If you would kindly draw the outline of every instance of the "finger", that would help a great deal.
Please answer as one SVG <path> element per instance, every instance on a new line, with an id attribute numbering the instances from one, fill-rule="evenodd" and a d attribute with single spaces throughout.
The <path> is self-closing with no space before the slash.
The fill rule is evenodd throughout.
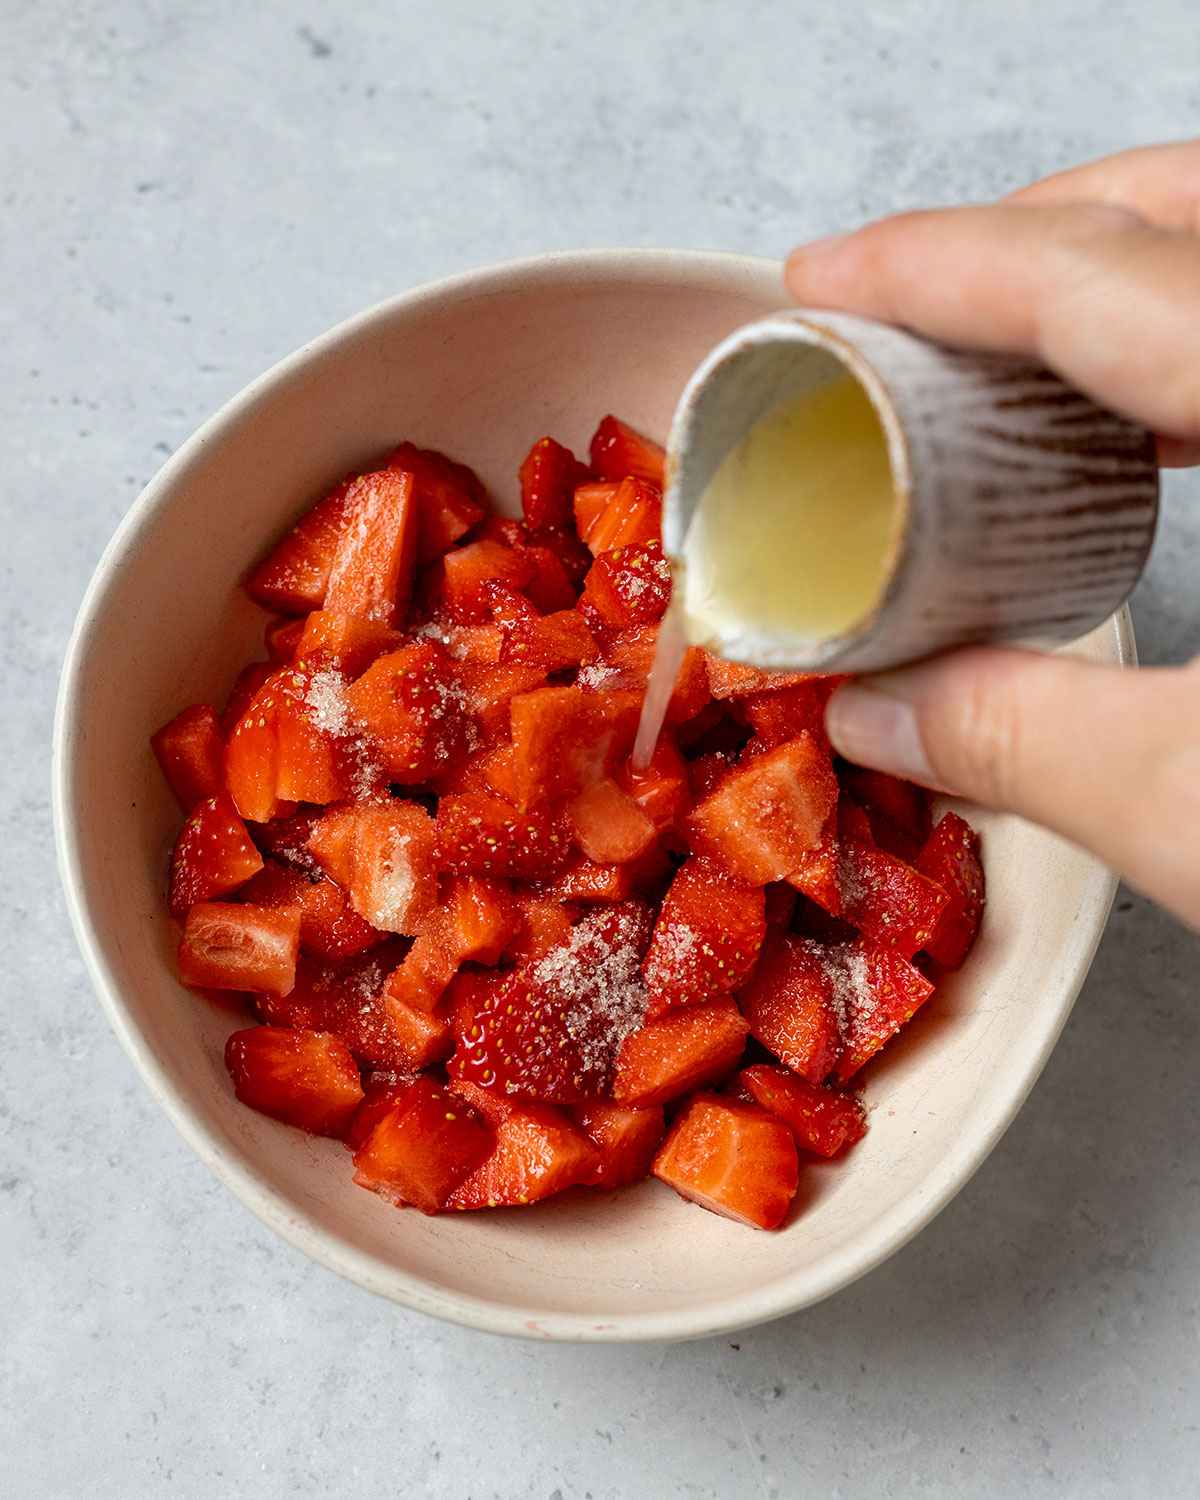
<path id="1" fill-rule="evenodd" d="M 1200 861 L 1194 857 L 1200 830 L 1200 668 L 1158 669 L 1137 672 L 1023 651 L 975 648 L 843 687 L 830 698 L 826 725 L 835 748 L 852 761 L 957 792 L 983 804 L 1020 814 L 1090 849 L 1143 890 L 1195 926 L 1200 926 Z"/>
<path id="2" fill-rule="evenodd" d="M 1149 226 L 1136 215 L 1111 207 L 1002 204 L 914 213 L 880 221 L 851 234 L 794 251 L 786 270 L 788 290 L 803 304 L 852 311 L 905 326 L 949 344 L 1034 355 L 1097 400 L 1175 439 L 1200 440 L 1200 363 L 1195 354 L 1195 330 L 1200 324 L 1200 240 Z"/>
<path id="3" fill-rule="evenodd" d="M 1158 227 L 1200 235 L 1200 139 L 1183 142 L 1132 149 L 1048 176 L 1007 196 L 1004 202 L 1020 204 L 1060 204 L 1091 200 L 1132 211 Z"/>

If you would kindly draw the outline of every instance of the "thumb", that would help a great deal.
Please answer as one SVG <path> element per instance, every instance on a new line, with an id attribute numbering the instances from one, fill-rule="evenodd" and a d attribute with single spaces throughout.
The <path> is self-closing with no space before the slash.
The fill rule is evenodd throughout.
<path id="1" fill-rule="evenodd" d="M 1199 667 L 1131 671 L 1026 651 L 974 648 L 844 686 L 830 698 L 827 728 L 835 748 L 849 760 L 954 792 L 993 808 L 1011 811 L 1052 829 L 1088 849 L 1193 926 L 1200 927 L 1200 677 Z"/>

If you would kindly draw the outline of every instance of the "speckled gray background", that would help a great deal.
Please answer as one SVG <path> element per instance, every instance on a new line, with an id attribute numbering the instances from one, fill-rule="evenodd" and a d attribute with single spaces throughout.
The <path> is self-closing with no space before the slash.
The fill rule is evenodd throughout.
<path id="1" fill-rule="evenodd" d="M 1087 988 L 1041 1085 L 987 1166 L 936 1223 L 884 1268 L 815 1311 L 733 1338 L 680 1347 L 582 1348 L 519 1345 L 437 1325 L 370 1298 L 275 1240 L 206 1173 L 154 1107 L 95 1006 L 58 897 L 46 803 L 52 698 L 63 645 L 86 578 L 119 517 L 164 457 L 228 395 L 307 337 L 382 296 L 465 266 L 553 247 L 668 244 L 782 252 L 795 240 L 895 207 L 990 194 L 1073 158 L 1200 128 L 1200 33 L 1193 0 L 930 0 L 920 3 L 509 0 L 315 6 L 200 0 L 3 0 L 0 436 L 5 522 L 3 922 L 0 926 L 0 1493 L 11 1497 L 422 1496 L 464 1500 L 647 1500 L 658 1497 L 1195 1495 L 1200 1479 L 1200 1023 L 1196 943 L 1139 899 L 1122 894 Z M 1198 484 L 1178 478 L 1168 485 L 1167 523 L 1136 607 L 1144 658 L 1162 662 L 1197 649 Z"/>

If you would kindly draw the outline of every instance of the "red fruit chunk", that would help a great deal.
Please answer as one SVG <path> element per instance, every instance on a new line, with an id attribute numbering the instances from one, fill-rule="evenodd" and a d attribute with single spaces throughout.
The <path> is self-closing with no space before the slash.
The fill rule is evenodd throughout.
<path id="1" fill-rule="evenodd" d="M 353 480 L 347 479 L 304 515 L 297 524 L 245 578 L 244 587 L 251 598 L 267 609 L 297 614 L 320 608 L 324 600 L 335 553 L 354 502 L 351 492 Z"/>
<path id="2" fill-rule="evenodd" d="M 500 654 L 501 662 L 537 666 L 546 672 L 557 671 L 594 661 L 600 652 L 584 618 L 572 608 L 545 615 L 515 621 L 505 629 Z"/>
<path id="3" fill-rule="evenodd" d="M 603 553 L 596 558 L 586 577 L 581 603 L 586 613 L 590 611 L 603 623 L 618 630 L 657 622 L 665 611 L 671 595 L 671 573 L 659 543 L 648 543 L 622 547 Z"/>
<path id="4" fill-rule="evenodd" d="M 391 781 L 405 785 L 423 783 L 447 768 L 466 751 L 471 729 L 465 694 L 454 673 L 454 665 L 447 653 L 433 641 L 420 641 L 378 658 L 345 692 L 345 710 Z"/>
<path id="5" fill-rule="evenodd" d="M 504 664 L 468 659 L 457 663 L 457 674 L 465 693 L 468 712 L 478 719 L 483 734 L 493 739 L 500 735 L 507 737 L 511 718 L 511 702 L 513 698 L 539 687 L 546 680 L 547 672 L 543 667 L 520 664 Z"/>
<path id="6" fill-rule="evenodd" d="M 445 605 L 452 619 L 461 624 L 483 623 L 492 617 L 487 584 L 499 582 L 519 591 L 534 576 L 534 565 L 524 554 L 498 541 L 483 539 L 446 553 L 442 561 L 443 572 L 442 591 Z"/>
<path id="7" fill-rule="evenodd" d="M 867 1130 L 865 1109 L 855 1096 L 810 1083 L 783 1069 L 764 1064 L 758 1064 L 742 1070 L 735 1081 L 757 1104 L 783 1119 L 792 1131 L 798 1147 L 826 1158 L 834 1157 L 861 1138 Z"/>
<path id="8" fill-rule="evenodd" d="M 977 936 L 985 902 L 985 880 L 979 853 L 979 835 L 957 814 L 948 811 L 941 819 L 917 857 L 917 870 L 944 890 L 949 898 L 938 919 L 932 936 L 925 944 L 926 952 L 945 968 L 956 969 L 964 962 Z"/>
<path id="9" fill-rule="evenodd" d="M 217 795 L 224 790 L 224 744 L 215 711 L 210 705 L 198 704 L 185 709 L 151 737 L 151 745 L 167 782 L 183 810 L 187 813 L 200 802 Z"/>
<path id="10" fill-rule="evenodd" d="M 423 564 L 438 558 L 485 517 L 488 508 L 485 491 L 472 470 L 435 450 L 421 449 L 406 441 L 387 456 L 387 467 L 409 473 L 412 478 L 418 520 L 417 561 Z"/>
<path id="11" fill-rule="evenodd" d="M 706 1002 L 727 994 L 745 982 L 755 963 L 765 933 L 763 891 L 759 888 L 741 885 L 709 861 L 693 857 L 678 869 L 662 904 L 644 969 L 653 1012 Z"/>
<path id="12" fill-rule="evenodd" d="M 587 471 L 570 450 L 549 437 L 543 437 L 534 444 L 521 465 L 519 473 L 524 520 L 530 528 L 568 526 L 572 520 L 572 503 L 574 487 L 587 478 Z"/>
<path id="13" fill-rule="evenodd" d="M 570 910 L 562 905 L 561 901 L 518 891 L 515 896 L 520 922 L 518 930 L 509 941 L 506 951 L 516 963 L 520 964 L 540 957 L 550 950 L 570 941 L 572 926 Z"/>
<path id="14" fill-rule="evenodd" d="M 762 884 L 782 878 L 797 868 L 804 854 L 820 842 L 822 829 L 837 800 L 837 783 L 827 754 L 809 735 L 803 733 L 798 739 L 756 757 L 729 774 L 692 813 L 689 824 L 693 847 L 722 861 L 735 876 L 752 884 Z"/>
<path id="15" fill-rule="evenodd" d="M 721 700 L 733 697 L 745 698 L 753 694 L 775 693 L 796 687 L 804 686 L 817 679 L 814 674 L 766 670 L 735 662 L 707 653 L 707 666 L 710 691 L 713 698 Z"/>
<path id="16" fill-rule="evenodd" d="M 466 876 L 449 878 L 442 903 L 427 915 L 407 956 L 388 981 L 388 994 L 424 1011 L 432 1011 L 463 962 L 496 963 L 519 928 L 519 920 L 514 902 L 502 883 Z"/>
<path id="17" fill-rule="evenodd" d="M 359 677 L 379 656 L 399 648 L 403 639 L 401 633 L 377 621 L 338 611 L 321 609 L 314 611 L 303 622 L 302 632 L 295 654 L 296 658 L 335 666 L 349 678 Z"/>
<path id="18" fill-rule="evenodd" d="M 363 1096 L 358 1069 L 344 1043 L 328 1033 L 263 1026 L 232 1033 L 225 1046 L 225 1061 L 239 1101 L 282 1122 L 318 1135 L 339 1136 L 345 1132 Z"/>
<path id="19" fill-rule="evenodd" d="M 841 1053 L 841 1039 L 833 983 L 817 945 L 800 938 L 782 935 L 769 938 L 753 976 L 738 998 L 752 1034 L 796 1073 L 816 1084 L 833 1072 Z"/>
<path id="20" fill-rule="evenodd" d="M 895 830 L 902 836 L 905 858 L 910 852 L 914 855 L 928 836 L 931 828 L 928 795 L 925 790 L 911 783 L 878 771 L 848 765 L 843 773 L 845 783 L 854 800 L 865 808 L 875 829 L 874 814 L 882 814 L 883 826 L 875 830 L 875 842 L 885 843 L 881 835 L 888 828 Z"/>
<path id="21" fill-rule="evenodd" d="M 315 807 L 274 819 L 267 823 L 253 825 L 252 834 L 259 849 L 312 878 L 320 874 L 320 867 L 308 847 L 308 839 L 323 815 L 323 809 Z"/>
<path id="22" fill-rule="evenodd" d="M 329 610 L 347 613 L 391 627 L 402 623 L 407 612 L 416 553 L 417 519 L 411 475 L 390 469 L 360 476 L 351 486 L 348 518 L 333 559 L 323 605 Z"/>
<path id="23" fill-rule="evenodd" d="M 742 1055 L 748 1026 L 732 1000 L 725 999 L 672 1011 L 644 1026 L 625 1040 L 618 1055 L 611 1095 L 616 1102 L 646 1106 L 666 1102 L 721 1078 L 734 1067 Z"/>
<path id="24" fill-rule="evenodd" d="M 262 857 L 252 841 L 230 798 L 223 794 L 198 804 L 181 831 L 172 854 L 168 904 L 173 915 L 182 917 L 190 906 L 228 893 L 242 885 L 264 867 Z"/>
<path id="25" fill-rule="evenodd" d="M 298 908 L 273 909 L 254 905 L 200 902 L 192 906 L 187 914 L 178 954 L 178 974 L 185 986 L 250 992 L 267 991 L 285 996 L 294 986 L 301 914 Z"/>
<path id="26" fill-rule="evenodd" d="M 552 800 L 570 797 L 603 776 L 609 766 L 626 751 L 636 726 L 636 712 L 627 712 L 623 702 L 574 686 L 540 688 L 514 697 L 511 703 L 511 731 L 519 806 L 527 809 Z"/>
<path id="27" fill-rule="evenodd" d="M 375 1058 L 364 1047 L 363 1052 L 368 1060 L 384 1062 L 391 1066 L 401 1066 L 414 1070 L 424 1069 L 447 1058 L 453 1049 L 453 1035 L 448 1016 L 408 1002 L 401 997 L 386 992 L 383 1002 L 387 1039 L 386 1055 Z"/>
<path id="28" fill-rule="evenodd" d="M 543 541 L 526 543 L 519 551 L 532 566 L 532 576 L 524 589 L 525 594 L 541 613 L 548 614 L 570 609 L 575 605 L 582 580 L 589 564 L 586 550 L 581 548 L 576 552 L 577 542 L 566 534 L 547 528 L 536 533 Z"/>
<path id="29" fill-rule="evenodd" d="M 619 480 L 628 475 L 635 475 L 652 481 L 661 488 L 664 483 L 665 452 L 662 447 L 610 413 L 602 419 L 591 439 L 589 452 L 591 469 L 603 480 Z"/>
<path id="30" fill-rule="evenodd" d="M 587 543 L 592 528 L 615 495 L 619 487 L 619 481 L 589 481 L 575 487 L 572 505 L 576 534 L 583 543 Z"/>
<path id="31" fill-rule="evenodd" d="M 459 957 L 450 939 L 446 914 L 440 907 L 428 913 L 422 921 L 416 938 L 403 961 L 392 974 L 387 983 L 388 995 L 406 1006 L 429 1014 L 434 1010 L 459 969 Z"/>
<path id="32" fill-rule="evenodd" d="M 393 800 L 385 805 L 362 805 L 332 809 L 315 825 L 308 847 L 329 876 L 345 890 L 355 911 L 377 930 L 414 935 L 422 918 L 435 904 L 437 891 L 434 861 L 434 822 L 417 804 Z"/>
<path id="33" fill-rule="evenodd" d="M 634 893 L 638 883 L 636 876 L 639 863 L 613 864 L 601 864 L 580 855 L 573 859 L 562 872 L 551 881 L 541 883 L 539 888 L 544 896 L 556 902 L 571 902 L 585 904 L 605 904 L 629 899 Z"/>
<path id="34" fill-rule="evenodd" d="M 250 663 L 238 674 L 221 715 L 220 728 L 223 735 L 230 734 L 245 713 L 258 691 L 276 669 L 272 663 L 255 661 Z M 222 769 L 221 782 L 224 785 L 224 773 Z"/>
<path id="35" fill-rule="evenodd" d="M 666 1130 L 662 1106 L 630 1107 L 597 1100 L 574 1106 L 569 1111 L 571 1118 L 597 1150 L 600 1159 L 584 1181 L 586 1185 L 614 1189 L 641 1181 L 649 1172 L 652 1160 Z"/>
<path id="36" fill-rule="evenodd" d="M 469 1210 L 531 1204 L 587 1179 L 595 1169 L 597 1157 L 595 1148 L 559 1109 L 533 1101 L 507 1099 L 464 1082 L 452 1084 L 452 1091 L 478 1110 L 494 1131 L 495 1141 L 491 1154 L 452 1192 L 446 1206 L 451 1209 Z"/>
<path id="37" fill-rule="evenodd" d="M 571 853 L 569 826 L 560 814 L 536 810 L 523 814 L 502 799 L 475 794 L 442 797 L 437 810 L 437 856 L 440 869 L 463 874 L 476 874 L 529 880 L 552 876 L 564 867 Z"/>
<path id="38" fill-rule="evenodd" d="M 494 1134 L 481 1115 L 463 1099 L 424 1077 L 401 1088 L 391 1109 L 380 1118 L 354 1157 L 354 1181 L 399 1206 L 411 1205 L 430 1215 L 443 1210 L 454 1190 L 492 1153 Z"/>
<path id="39" fill-rule="evenodd" d="M 662 493 L 658 484 L 631 475 L 622 481 L 602 512 L 592 521 L 587 536 L 583 538 L 593 555 L 629 545 L 661 542 Z"/>
<path id="40" fill-rule="evenodd" d="M 893 951 L 868 948 L 859 943 L 827 949 L 824 960 L 833 980 L 835 1003 L 842 1017 L 843 1051 L 836 1070 L 837 1081 L 845 1083 L 906 1023 L 933 993 L 934 987 L 913 965 Z"/>
<path id="41" fill-rule="evenodd" d="M 688 767 L 668 738 L 662 737 L 659 741 L 647 766 L 640 769 L 628 762 L 617 770 L 616 782 L 635 802 L 660 832 L 672 827 L 689 802 Z"/>
<path id="42" fill-rule="evenodd" d="M 827 819 L 818 843 L 802 855 L 796 867 L 785 877 L 792 886 L 833 916 L 840 916 L 843 910 L 840 875 L 841 844 L 838 831 L 838 820 L 836 811 Z M 844 799 L 838 806 L 845 806 Z"/>
<path id="43" fill-rule="evenodd" d="M 623 863 L 640 858 L 656 841 L 655 825 L 634 799 L 611 779 L 605 778 L 586 787 L 571 803 L 568 812 L 574 826 L 577 841 L 589 859 L 602 863 Z"/>
<path id="44" fill-rule="evenodd" d="M 264 644 L 269 656 L 272 661 L 280 664 L 289 663 L 295 658 L 305 625 L 304 619 L 282 617 L 268 622 L 264 632 Z"/>
<path id="45" fill-rule="evenodd" d="M 352 1152 L 357 1152 L 365 1143 L 380 1120 L 393 1109 L 413 1082 L 416 1075 L 390 1070 L 377 1070 L 371 1074 L 364 1086 L 364 1096 L 345 1133 L 346 1144 Z"/>
<path id="46" fill-rule="evenodd" d="M 382 936 L 352 908 L 344 891 L 317 870 L 310 872 L 271 860 L 251 879 L 242 892 L 243 899 L 270 908 L 297 907 L 301 910 L 300 942 L 302 950 L 318 959 L 335 960 L 353 957 L 380 942 Z"/>
<path id="47" fill-rule="evenodd" d="M 753 694 L 741 700 L 741 711 L 760 742 L 767 747 L 773 747 L 798 737 L 801 732 L 809 732 L 818 743 L 827 744 L 824 722 L 825 709 L 834 688 L 845 680 L 842 676 L 811 677 L 793 686 Z"/>
<path id="48" fill-rule="evenodd" d="M 950 900 L 945 890 L 903 860 L 880 849 L 853 841 L 843 841 L 839 863 L 839 872 L 844 918 L 859 930 L 870 945 L 894 950 L 906 959 L 928 945 Z"/>
<path id="49" fill-rule="evenodd" d="M 674 684 L 664 723 L 669 726 L 692 720 L 710 701 L 704 651 L 693 647 L 686 651 Z M 644 692 L 654 660 L 659 626 L 648 625 L 622 632 L 613 638 L 606 652 L 606 660 L 627 674 L 632 684 Z"/>
<path id="50" fill-rule="evenodd" d="M 776 1229 L 785 1218 L 798 1187 L 798 1161 L 792 1132 L 781 1119 L 757 1107 L 710 1095 L 699 1095 L 688 1103 L 653 1161 L 652 1173 L 687 1200 L 742 1224 L 765 1229 Z"/>

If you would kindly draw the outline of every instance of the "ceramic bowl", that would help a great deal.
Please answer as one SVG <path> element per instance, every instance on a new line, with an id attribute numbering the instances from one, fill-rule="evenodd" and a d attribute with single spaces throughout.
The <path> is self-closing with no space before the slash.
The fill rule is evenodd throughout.
<path id="1" fill-rule="evenodd" d="M 180 817 L 146 745 L 149 734 L 187 702 L 222 699 L 238 667 L 259 648 L 263 618 L 237 588 L 242 569 L 342 472 L 404 437 L 461 455 L 509 508 L 516 508 L 515 470 L 530 441 L 548 431 L 582 449 L 598 416 L 611 409 L 661 438 L 689 372 L 721 337 L 782 303 L 777 263 L 708 253 L 614 251 L 553 255 L 460 276 L 387 301 L 302 348 L 235 397 L 171 458 L 133 506 L 102 558 L 83 602 L 64 668 L 56 727 L 55 805 L 61 871 L 77 936 L 108 1017 L 156 1098 L 201 1158 L 267 1225 L 329 1268 L 405 1306 L 488 1331 L 566 1340 L 680 1339 L 727 1331 L 800 1309 L 842 1288 L 903 1245 L 960 1189 L 999 1139 L 1043 1066 L 1090 964 L 1114 890 L 1111 876 L 1091 857 L 1014 818 L 972 813 L 982 830 L 990 895 L 986 925 L 972 960 L 870 1071 L 865 1087 L 872 1128 L 846 1162 L 805 1168 L 798 1213 L 781 1233 L 754 1232 L 687 1204 L 655 1181 L 615 1195 L 577 1193 L 539 1207 L 436 1218 L 396 1209 L 353 1185 L 345 1147 L 287 1128 L 234 1102 L 221 1054 L 233 1017 L 179 986 L 173 975 L 174 932 L 163 914 L 164 866 Z M 1126 660 L 1133 649 L 1124 615 L 1071 648 L 1096 661 Z"/>

